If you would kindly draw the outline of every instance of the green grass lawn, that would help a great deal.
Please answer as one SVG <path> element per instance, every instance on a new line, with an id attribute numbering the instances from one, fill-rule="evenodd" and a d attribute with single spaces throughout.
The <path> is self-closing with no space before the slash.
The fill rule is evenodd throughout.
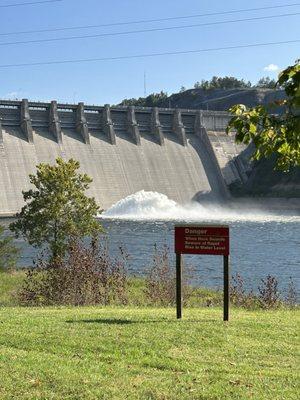
<path id="1" fill-rule="evenodd" d="M 42 308 L 25 308 L 1 307 L 0 315 L 0 399 L 65 399 L 208 399 L 269 399 L 300 399 L 299 382 L 299 311 L 248 311 L 233 309 L 230 323 L 222 323 L 222 310 L 214 308 L 191 308 L 184 310 L 184 319 L 176 322 L 174 309 L 158 309 L 126 307 Z"/>
<path id="2" fill-rule="evenodd" d="M 0 271 L 0 306 L 10 306 L 17 305 L 16 292 L 20 287 L 24 279 L 25 275 L 25 271 L 18 271 L 4 272 Z"/>

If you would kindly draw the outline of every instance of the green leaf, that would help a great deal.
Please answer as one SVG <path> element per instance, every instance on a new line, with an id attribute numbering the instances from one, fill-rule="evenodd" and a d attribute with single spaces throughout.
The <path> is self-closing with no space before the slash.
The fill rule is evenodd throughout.
<path id="1" fill-rule="evenodd" d="M 255 124 L 254 123 L 250 123 L 249 129 L 250 133 L 254 133 L 252 134 L 256 133 L 256 131 L 257 129 Z"/>

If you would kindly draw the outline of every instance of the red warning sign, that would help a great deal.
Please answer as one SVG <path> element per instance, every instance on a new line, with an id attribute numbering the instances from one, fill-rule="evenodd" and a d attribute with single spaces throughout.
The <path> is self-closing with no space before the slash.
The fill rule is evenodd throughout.
<path id="1" fill-rule="evenodd" d="M 201 225 L 175 226 L 175 252 L 183 254 L 201 254 L 220 255 L 229 256 L 229 226 L 216 226 L 212 225 L 208 226 Z"/>

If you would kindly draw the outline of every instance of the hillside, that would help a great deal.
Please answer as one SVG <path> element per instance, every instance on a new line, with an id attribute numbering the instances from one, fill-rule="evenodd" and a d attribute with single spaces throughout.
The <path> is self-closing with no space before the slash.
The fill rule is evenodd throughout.
<path id="1" fill-rule="evenodd" d="M 260 104 L 265 105 L 276 100 L 284 99 L 285 95 L 283 90 L 266 89 L 258 88 L 244 88 L 242 89 L 215 89 L 211 90 L 195 89 L 190 89 L 183 92 L 173 94 L 161 102 L 159 106 L 164 107 L 175 107 L 189 109 L 198 109 L 222 111 L 227 111 L 232 106 L 236 104 L 244 104 L 247 106 L 252 107 Z"/>
<path id="2" fill-rule="evenodd" d="M 173 94 L 169 96 L 164 92 L 152 94 L 144 98 L 132 99 L 124 99 L 119 105 L 130 105 L 150 107 L 157 106 L 157 107 L 168 108 L 198 109 L 218 111 L 226 111 L 232 106 L 236 104 L 244 104 L 249 107 L 252 107 L 260 104 L 265 106 L 272 102 L 285 98 L 285 92 L 281 90 L 253 87 L 248 87 L 244 88 L 220 89 L 211 89 L 195 88 L 182 91 Z M 272 108 L 272 112 L 279 112 L 278 108 Z"/>
<path id="3" fill-rule="evenodd" d="M 298 167 L 292 168 L 288 174 L 274 169 L 275 165 L 275 159 L 263 159 L 254 163 L 247 182 L 243 184 L 239 183 L 234 183 L 230 186 L 230 190 L 233 196 L 270 197 L 293 198 L 300 198 L 300 168 Z"/>

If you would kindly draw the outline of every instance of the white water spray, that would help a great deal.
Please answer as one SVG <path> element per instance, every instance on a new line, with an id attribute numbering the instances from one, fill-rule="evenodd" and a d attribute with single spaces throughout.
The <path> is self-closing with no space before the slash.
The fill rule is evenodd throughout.
<path id="1" fill-rule="evenodd" d="M 273 214 L 263 210 L 249 210 L 235 209 L 214 205 L 201 205 L 200 203 L 194 202 L 184 205 L 180 205 L 163 194 L 155 192 L 142 190 L 119 201 L 101 215 L 101 218 L 136 220 L 173 220 L 196 221 L 258 221 L 262 222 L 275 221 L 288 221 L 292 222 L 300 221 L 300 217 L 295 216 L 279 215 Z"/>

